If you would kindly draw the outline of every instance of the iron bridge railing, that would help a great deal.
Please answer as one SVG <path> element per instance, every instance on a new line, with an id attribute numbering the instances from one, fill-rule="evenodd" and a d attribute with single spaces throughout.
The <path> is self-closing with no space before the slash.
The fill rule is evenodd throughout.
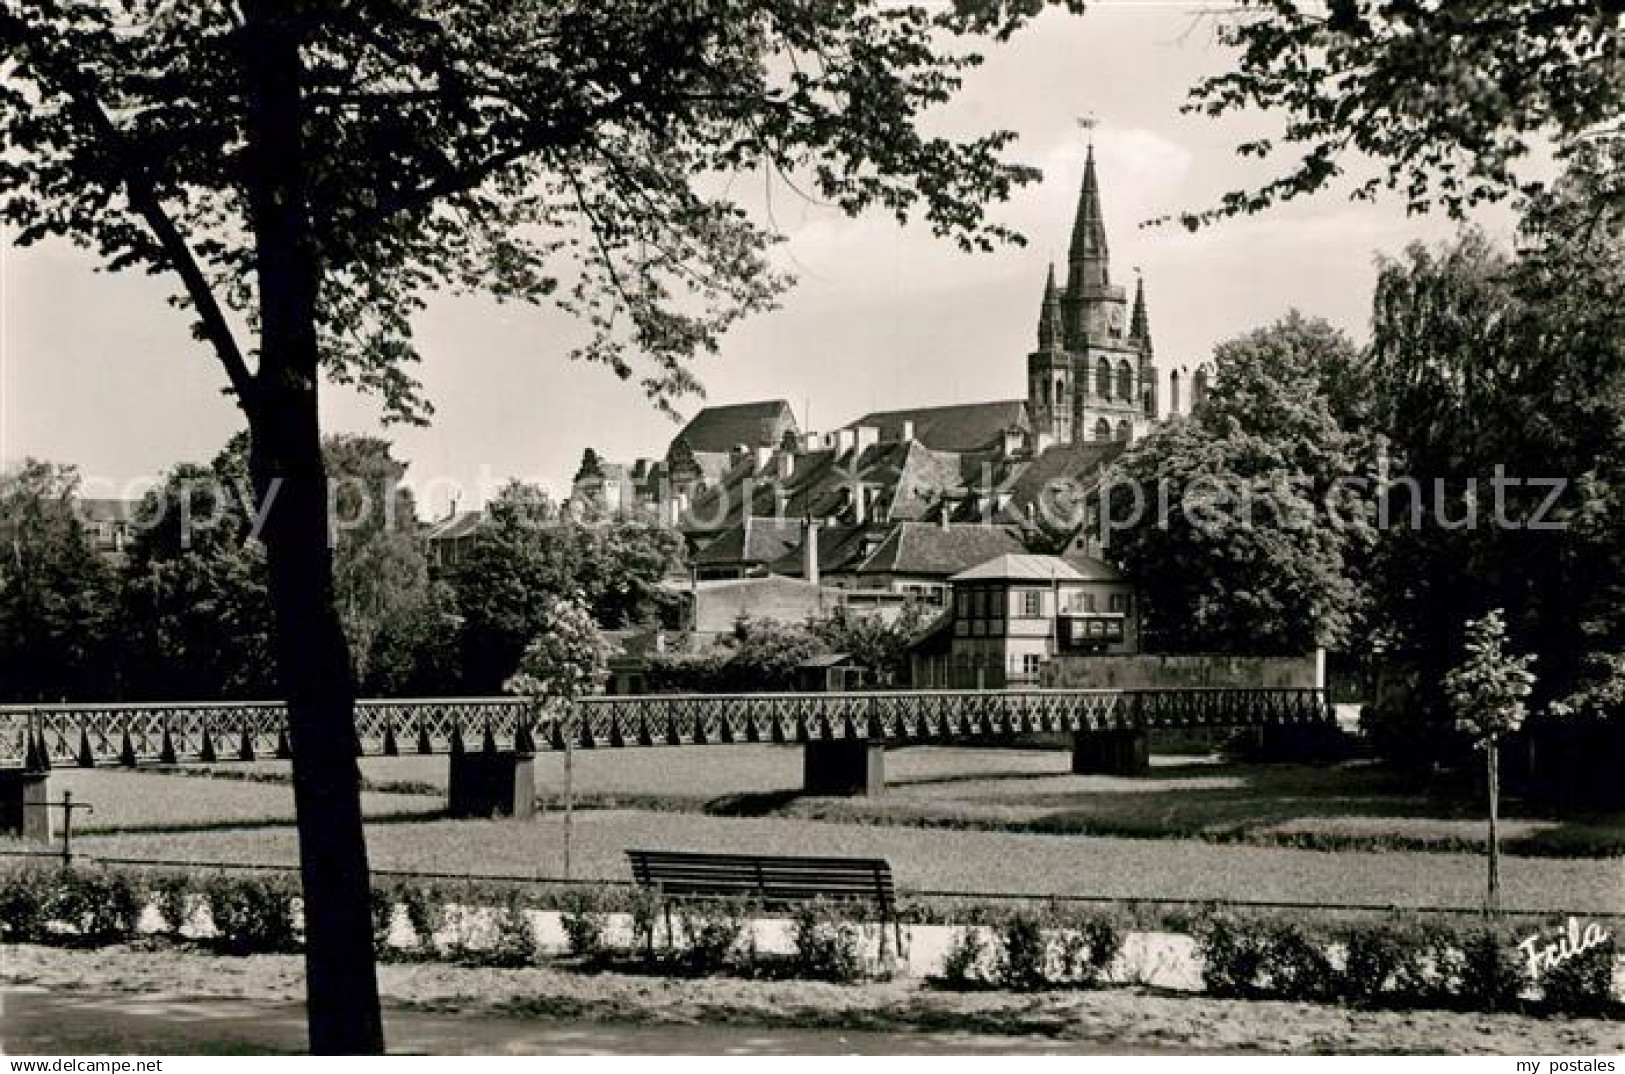
<path id="1" fill-rule="evenodd" d="M 788 743 L 860 739 L 901 743 L 966 741 L 1024 734 L 1327 723 L 1333 719 L 1324 691 L 1316 688 L 1186 688 L 1126 690 L 873 691 L 836 693 L 599 696 L 540 710 L 523 698 L 363 700 L 356 704 L 357 751 L 362 755 L 433 754 L 473 749 L 534 751 L 547 749 L 759 742 Z M 222 763 L 292 756 L 285 706 L 282 702 L 223 702 L 0 706 L 0 767 L 48 768 L 56 765 Z"/>

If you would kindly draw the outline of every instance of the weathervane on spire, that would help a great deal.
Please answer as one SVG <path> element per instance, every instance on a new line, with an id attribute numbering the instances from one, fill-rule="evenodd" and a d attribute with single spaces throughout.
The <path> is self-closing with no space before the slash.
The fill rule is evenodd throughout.
<path id="1" fill-rule="evenodd" d="M 1091 148 L 1093 143 L 1093 132 L 1099 122 L 1095 113 L 1091 110 L 1076 118 L 1076 122 L 1079 128 L 1087 132 L 1088 141 Z"/>

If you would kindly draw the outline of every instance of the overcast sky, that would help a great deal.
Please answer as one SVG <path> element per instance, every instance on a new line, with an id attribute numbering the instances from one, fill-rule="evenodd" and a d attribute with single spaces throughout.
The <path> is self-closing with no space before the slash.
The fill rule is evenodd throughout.
<path id="1" fill-rule="evenodd" d="M 774 217 L 788 236 L 784 263 L 801 281 L 778 310 L 736 328 L 698 369 L 713 403 L 783 397 L 810 428 L 829 429 L 869 410 L 1020 397 L 1047 260 L 1063 261 L 1084 155 L 1076 117 L 1091 112 L 1115 278 L 1130 285 L 1137 265 L 1145 275 L 1155 347 L 1163 371 L 1201 361 L 1216 343 L 1298 307 L 1365 337 L 1376 254 L 1452 233 L 1445 219 L 1407 219 L 1398 199 L 1351 205 L 1340 193 L 1192 235 L 1178 227 L 1140 228 L 1152 216 L 1211 205 L 1218 194 L 1262 173 L 1231 152 L 1236 142 L 1278 126 L 1272 117 L 1222 124 L 1178 112 L 1188 86 L 1227 61 L 1189 2 L 1096 2 L 1082 18 L 1051 12 L 1007 45 L 989 47 L 987 64 L 970 74 L 962 99 L 935 121 L 946 130 L 1015 129 L 1021 136 L 1013 156 L 1042 167 L 1046 178 L 995 212 L 1028 235 L 1028 246 L 977 256 L 879 217 L 852 219 L 777 191 Z M 7 242 L 0 285 L 0 465 L 31 456 L 76 464 L 96 494 L 215 452 L 240 423 L 212 354 L 190 339 L 184 316 L 164 306 L 165 283 L 141 276 L 98 274 L 90 257 L 63 244 L 16 251 Z M 431 513 L 443 511 L 455 485 L 466 508 L 511 474 L 564 491 L 585 446 L 615 460 L 662 454 L 676 427 L 647 404 L 636 384 L 564 359 L 577 329 L 558 313 L 452 299 L 433 302 L 418 324 L 425 385 L 438 410 L 432 427 L 381 429 L 377 405 L 341 390 L 328 390 L 324 416 L 327 429 L 382 433 L 394 440 Z M 1494 235 L 1506 236 L 1509 217 L 1501 211 L 1483 219 Z"/>

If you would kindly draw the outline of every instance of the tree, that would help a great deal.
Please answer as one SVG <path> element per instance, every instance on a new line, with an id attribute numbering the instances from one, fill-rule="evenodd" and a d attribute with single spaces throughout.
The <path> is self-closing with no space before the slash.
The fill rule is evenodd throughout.
<path id="1" fill-rule="evenodd" d="M 894 618 L 871 615 L 855 615 L 842 611 L 811 623 L 808 627 L 829 651 L 849 654 L 863 666 L 873 670 L 884 685 L 902 682 L 908 671 L 908 648 L 918 635 L 925 621 L 923 605 L 910 603 Z"/>
<path id="2" fill-rule="evenodd" d="M 1268 137 L 1238 145 L 1240 155 L 1267 158 L 1279 151 L 1294 154 L 1278 177 L 1255 189 L 1231 191 L 1215 210 L 1182 217 L 1192 228 L 1222 217 L 1261 211 L 1282 201 L 1319 192 L 1341 177 L 1352 150 L 1376 159 L 1384 170 L 1354 182 L 1353 196 L 1368 199 L 1384 188 L 1401 190 L 1412 212 L 1440 207 L 1457 216 L 1473 205 L 1540 188 L 1518 169 L 1537 151 L 1555 142 L 1561 156 L 1581 152 L 1588 143 L 1625 136 L 1625 57 L 1621 29 L 1625 0 L 1333 0 L 1326 4 L 1284 0 L 1244 0 L 1213 16 L 1220 41 L 1235 50 L 1235 66 L 1194 86 L 1186 110 L 1218 117 L 1254 108 L 1284 114 L 1283 146 Z M 1623 191 L 1616 184 L 1599 193 L 1620 205 Z"/>
<path id="3" fill-rule="evenodd" d="M 1293 313 L 1278 323 L 1219 345 L 1214 354 L 1215 381 L 1204 406 L 1133 444 L 1104 479 L 1107 549 L 1141 592 L 1146 628 L 1161 649 L 1191 652 L 1299 653 L 1346 643 L 1363 617 L 1364 593 L 1356 579 L 1371 545 L 1370 460 L 1362 434 L 1344 425 L 1361 405 L 1344 387 L 1360 368 L 1360 357 L 1348 338 L 1324 322 Z"/>
<path id="4" fill-rule="evenodd" d="M 1477 748 L 1485 750 L 1488 804 L 1488 856 L 1487 907 L 1490 913 L 1499 913 L 1499 858 L 1498 813 L 1499 783 L 1497 749 L 1500 738 L 1521 726 L 1526 715 L 1525 702 L 1533 687 L 1532 656 L 1516 656 L 1506 652 L 1506 623 L 1501 609 L 1496 609 L 1466 625 L 1466 658 L 1446 677 L 1446 687 L 1460 730 L 1471 737 Z"/>
<path id="5" fill-rule="evenodd" d="M 79 481 L 75 469 L 27 458 L 13 471 L 0 473 L 0 675 L 6 701 L 55 701 L 110 689 L 108 638 L 117 593 L 112 573 L 92 549 L 74 503 Z"/>
<path id="6" fill-rule="evenodd" d="M 571 704 L 579 697 L 600 692 L 607 677 L 610 646 L 602 636 L 584 600 L 579 595 L 571 598 L 548 597 L 540 615 L 541 630 L 526 648 L 516 673 L 503 685 L 506 691 L 530 697 L 534 713 L 561 722 L 565 748 L 564 877 L 570 879 L 573 824 L 573 750 L 579 732 L 572 722 Z"/>
<path id="7" fill-rule="evenodd" d="M 1486 604 L 1500 607 L 1540 661 L 1539 707 L 1618 716 L 1615 654 L 1625 653 L 1625 496 L 1625 204 L 1603 211 L 1597 188 L 1619 182 L 1620 151 L 1593 147 L 1578 154 L 1563 183 L 1527 206 L 1519 249 L 1506 253 L 1472 230 L 1438 249 L 1416 246 L 1381 264 L 1374 302 L 1371 379 L 1375 426 L 1387 441 L 1394 483 L 1383 492 L 1384 531 L 1374 562 L 1375 623 L 1389 649 L 1417 666 L 1419 695 L 1412 715 L 1442 729 L 1452 718 L 1441 683 L 1457 656 L 1460 624 Z"/>
<path id="8" fill-rule="evenodd" d="M 557 301 L 593 330 L 578 354 L 638 380 L 657 405 L 696 385 L 686 363 L 741 317 L 767 307 L 786 283 L 765 257 L 774 236 L 725 195 L 709 194 L 717 178 L 748 171 L 798 172 L 820 196 L 851 213 L 877 207 L 902 220 L 917 216 L 970 250 L 1015 238 L 983 210 L 1037 173 L 1002 161 L 1008 131 L 958 141 L 919 133 L 922 112 L 953 97 L 973 56 L 958 49 L 954 34 L 1015 28 L 1036 6 L 1028 0 L 965 0 L 947 9 L 792 0 L 548 5 L 492 0 L 446 5 L 419 0 L 245 0 L 216 6 L 180 0 L 128 0 L 116 5 L 4 0 L 0 36 L 10 78 L 0 97 L 2 212 L 21 244 L 62 237 L 95 251 L 108 267 L 170 274 L 247 419 L 256 502 L 268 509 L 263 530 L 280 676 L 288 703 L 307 928 L 306 963 L 311 1046 L 318 1051 L 378 1051 L 383 1043 L 368 925 L 368 881 L 359 797 L 351 666 L 333 590 L 317 397 L 323 375 L 378 392 L 392 417 L 423 420 L 428 407 L 410 374 L 412 313 L 436 290 L 469 290 L 530 304 Z"/>

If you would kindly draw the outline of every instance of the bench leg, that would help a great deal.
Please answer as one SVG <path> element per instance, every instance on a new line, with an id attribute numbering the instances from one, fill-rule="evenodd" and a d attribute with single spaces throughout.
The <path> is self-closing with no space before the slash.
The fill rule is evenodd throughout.
<path id="1" fill-rule="evenodd" d="M 884 768 L 884 747 L 882 743 L 858 739 L 842 739 L 810 742 L 804 747 L 804 793 L 820 795 L 877 796 L 883 793 L 885 783 Z"/>

